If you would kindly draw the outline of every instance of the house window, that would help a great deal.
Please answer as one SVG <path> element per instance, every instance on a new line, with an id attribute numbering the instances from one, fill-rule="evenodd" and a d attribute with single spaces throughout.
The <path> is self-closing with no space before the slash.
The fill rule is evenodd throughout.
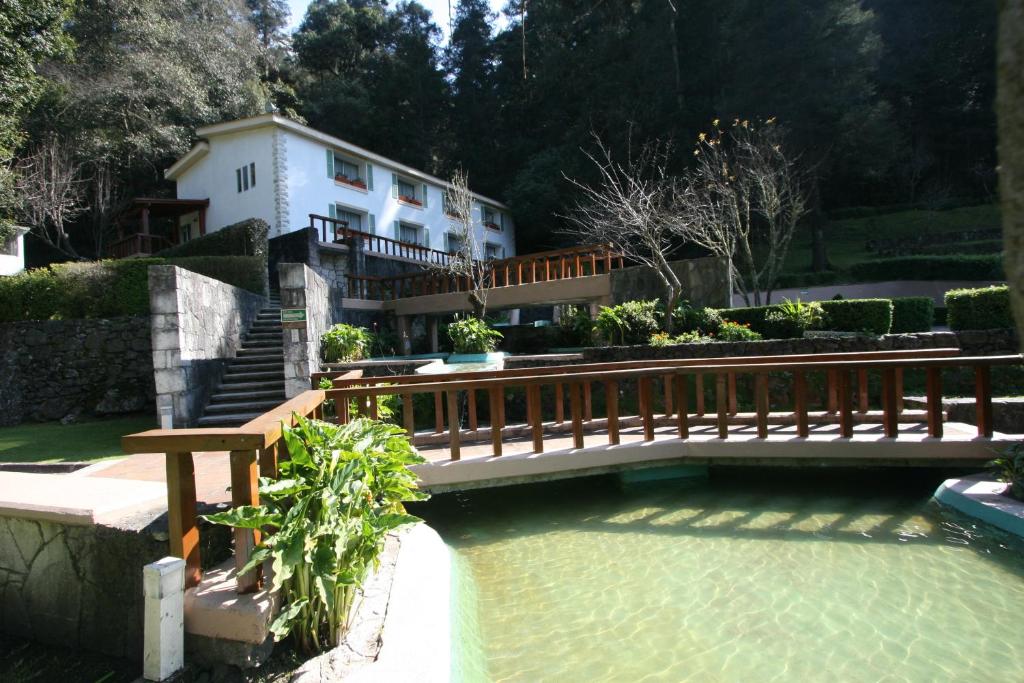
<path id="1" fill-rule="evenodd" d="M 256 182 L 255 171 L 255 163 L 251 163 L 236 169 L 236 180 L 237 192 L 241 193 L 255 187 Z"/>
<path id="2" fill-rule="evenodd" d="M 408 199 L 416 200 L 416 185 L 400 178 L 398 181 L 398 188 L 399 198 L 405 200 L 410 200 Z"/>
<path id="3" fill-rule="evenodd" d="M 458 235 L 451 233 L 446 233 L 446 249 L 449 254 L 456 254 L 463 250 L 464 246 L 463 242 Z"/>
<path id="4" fill-rule="evenodd" d="M 20 256 L 19 249 L 19 236 L 17 233 L 5 242 L 0 244 L 0 255 L 16 256 Z"/>
<path id="5" fill-rule="evenodd" d="M 337 211 L 337 220 L 347 222 L 347 226 L 350 230 L 363 231 L 363 215 L 359 213 L 353 212 L 339 207 Z"/>
<path id="6" fill-rule="evenodd" d="M 482 212 L 482 223 L 489 229 L 498 231 L 502 230 L 500 215 L 497 211 L 489 207 L 483 206 L 481 210 Z"/>
<path id="7" fill-rule="evenodd" d="M 400 222 L 399 240 L 406 243 L 419 244 L 421 243 L 421 227 L 405 222 Z"/>
<path id="8" fill-rule="evenodd" d="M 485 258 L 488 260 L 499 260 L 504 258 L 504 247 L 498 244 L 488 242 L 485 245 Z"/>

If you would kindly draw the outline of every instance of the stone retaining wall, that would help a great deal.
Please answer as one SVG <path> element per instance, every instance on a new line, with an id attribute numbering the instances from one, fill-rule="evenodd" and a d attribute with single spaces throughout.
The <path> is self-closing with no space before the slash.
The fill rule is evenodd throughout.
<path id="1" fill-rule="evenodd" d="M 310 376 L 319 370 L 321 364 L 320 341 L 322 335 L 330 328 L 334 321 L 331 298 L 332 290 L 325 279 L 304 264 L 283 263 L 278 265 L 279 273 L 281 304 L 283 309 L 304 309 L 306 313 L 305 323 L 284 323 L 283 338 L 285 369 L 285 395 L 291 398 L 309 389 Z"/>
<path id="2" fill-rule="evenodd" d="M 95 415 L 130 413 L 153 408 L 155 392 L 152 366 L 150 320 L 148 316 L 106 319 L 27 321 L 0 324 L 0 375 L 3 385 L 0 395 L 0 426 L 15 425 L 27 420 L 46 421 L 80 413 Z"/>

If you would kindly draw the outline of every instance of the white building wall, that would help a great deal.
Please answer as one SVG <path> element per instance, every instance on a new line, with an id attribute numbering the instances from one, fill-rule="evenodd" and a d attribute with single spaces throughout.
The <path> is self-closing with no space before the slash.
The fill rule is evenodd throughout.
<path id="1" fill-rule="evenodd" d="M 273 142 L 274 127 L 268 126 L 253 130 L 217 136 L 211 139 L 208 154 L 177 178 L 177 198 L 182 199 L 211 199 L 205 220 L 208 233 L 248 218 L 254 217 L 264 219 L 273 229 L 276 223 L 274 185 Z M 240 193 L 236 190 L 236 169 L 255 162 L 256 186 Z"/>
<path id="2" fill-rule="evenodd" d="M 28 230 L 22 228 L 16 227 L 16 236 L 10 240 L 5 244 L 0 244 L 0 276 L 13 275 L 18 273 L 24 270 L 24 236 Z"/>

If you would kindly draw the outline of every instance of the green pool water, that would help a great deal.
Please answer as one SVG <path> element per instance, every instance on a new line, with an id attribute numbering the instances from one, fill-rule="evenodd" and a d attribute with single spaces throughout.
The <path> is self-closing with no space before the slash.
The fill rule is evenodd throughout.
<path id="1" fill-rule="evenodd" d="M 984 681 L 1024 681 L 1024 546 L 1016 539 L 951 512 L 929 500 L 941 477 L 892 473 L 805 475 L 723 470 L 699 486 L 670 482 L 623 486 L 613 476 L 438 496 L 414 510 L 439 531 L 456 555 L 457 678 L 473 681 Z"/>

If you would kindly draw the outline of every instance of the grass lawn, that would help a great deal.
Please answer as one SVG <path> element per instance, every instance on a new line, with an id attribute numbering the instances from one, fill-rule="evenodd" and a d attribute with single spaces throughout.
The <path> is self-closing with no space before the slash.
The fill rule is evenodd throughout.
<path id="1" fill-rule="evenodd" d="M 124 455 L 120 447 L 120 438 L 124 435 L 157 427 L 153 415 L 134 415 L 126 417 L 84 420 L 70 425 L 63 425 L 59 422 L 39 423 L 27 423 L 13 427 L 0 428 L 0 462 L 48 462 L 95 461 Z"/>
<path id="2" fill-rule="evenodd" d="M 999 207 L 993 204 L 939 211 L 912 210 L 854 219 L 831 221 L 826 228 L 827 254 L 834 269 L 844 269 L 858 262 L 873 260 L 878 257 L 865 249 L 866 240 L 879 238 L 892 239 L 917 235 L 969 229 L 999 229 L 1001 219 Z M 793 238 L 783 271 L 789 273 L 810 271 L 812 254 L 811 235 L 806 231 L 802 231 Z"/>

